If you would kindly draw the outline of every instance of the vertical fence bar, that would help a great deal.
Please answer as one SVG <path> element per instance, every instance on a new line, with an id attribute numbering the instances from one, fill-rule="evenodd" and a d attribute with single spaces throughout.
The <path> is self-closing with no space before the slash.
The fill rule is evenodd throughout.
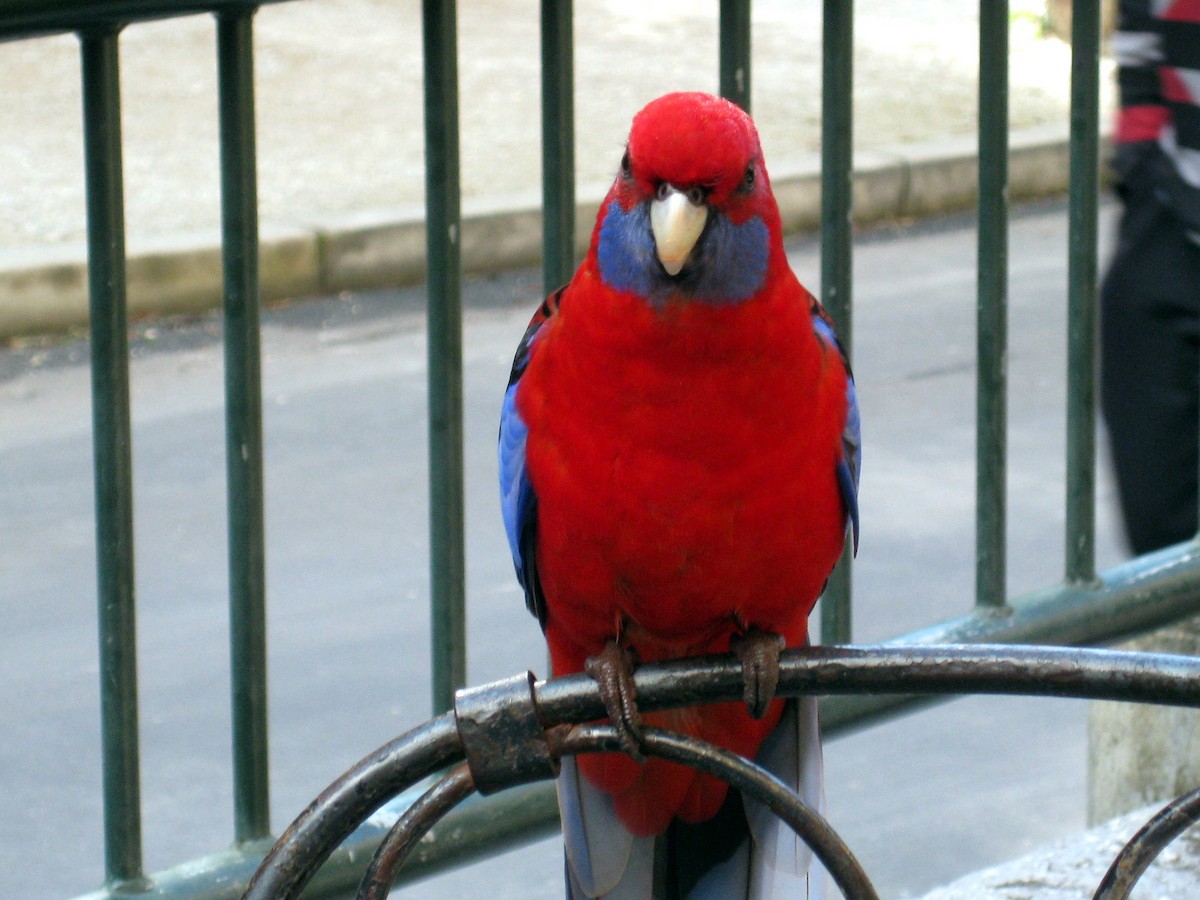
<path id="1" fill-rule="evenodd" d="M 991 607 L 1004 606 L 1006 597 L 1007 299 L 1008 55 L 1008 3 L 982 0 L 979 6 L 978 183 L 977 274 L 976 529 L 976 605 Z"/>
<path id="2" fill-rule="evenodd" d="M 749 113 L 751 108 L 751 0 L 721 0 L 719 16 L 719 89 L 721 96 L 735 103 Z"/>
<path id="3" fill-rule="evenodd" d="M 217 13 L 217 40 L 222 202 L 227 480 L 230 605 L 234 814 L 236 839 L 240 844 L 269 835 L 269 800 L 262 415 L 259 313 L 259 274 L 253 62 L 252 9 Z"/>
<path id="4" fill-rule="evenodd" d="M 853 140 L 852 129 L 853 41 L 853 3 L 849 0 L 825 0 L 823 12 L 821 265 L 821 300 L 836 322 L 839 335 L 848 354 L 852 345 L 852 316 L 851 301 Z M 850 553 L 846 551 L 832 574 L 821 603 L 821 642 L 825 644 L 845 643 L 851 639 L 851 570 Z"/>
<path id="5" fill-rule="evenodd" d="M 542 120 L 543 238 L 543 293 L 549 293 L 569 280 L 575 268 L 575 200 L 573 40 L 573 0 L 541 0 Z"/>
<path id="6" fill-rule="evenodd" d="M 1095 357 L 1097 265 L 1098 148 L 1100 16 L 1098 0 L 1076 0 L 1072 18 L 1072 54 L 1071 77 L 1068 296 L 1068 354 L 1066 548 L 1065 576 L 1069 583 L 1087 583 L 1095 580 Z"/>
<path id="7" fill-rule="evenodd" d="M 118 31 L 114 28 L 84 32 L 80 35 L 87 209 L 89 291 L 99 618 L 99 643 L 106 880 L 113 885 L 139 883 L 143 877 L 141 833 L 130 416 L 119 72 Z"/>
<path id="8" fill-rule="evenodd" d="M 424 106 L 426 149 L 426 203 L 428 283 L 428 348 L 433 704 L 435 715 L 452 707 L 454 690 L 465 683 L 465 626 L 461 280 L 460 257 L 460 197 L 455 0 L 423 0 Z"/>

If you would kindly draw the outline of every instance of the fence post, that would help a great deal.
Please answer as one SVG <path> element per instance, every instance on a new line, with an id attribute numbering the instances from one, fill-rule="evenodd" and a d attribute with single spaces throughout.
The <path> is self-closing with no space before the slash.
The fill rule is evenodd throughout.
<path id="1" fill-rule="evenodd" d="M 132 479 L 120 103 L 118 28 L 103 27 L 80 34 L 88 229 L 88 274 L 91 326 L 91 359 L 99 614 L 101 711 L 106 879 L 110 885 L 138 885 L 143 879 L 140 791 L 134 576 Z"/>
<path id="2" fill-rule="evenodd" d="M 220 138 L 222 174 L 222 239 L 225 318 L 226 444 L 229 548 L 235 840 L 241 844 L 269 835 L 269 803 L 262 410 L 259 320 L 259 275 L 252 22 L 253 8 L 217 14 Z"/>
<path id="3" fill-rule="evenodd" d="M 424 48 L 427 255 L 428 259 L 428 353 L 432 654 L 433 672 L 432 702 L 435 714 L 451 708 L 455 689 L 465 684 L 465 573 L 461 273 L 461 239 L 456 21 L 454 0 L 424 0 L 422 17 Z"/>
<path id="4" fill-rule="evenodd" d="M 979 45 L 980 52 L 978 138 L 979 153 L 978 174 L 977 348 L 976 473 L 976 604 L 987 607 L 1004 606 L 1006 598 L 1007 313 L 1008 47 L 1008 2 L 980 1 Z"/>
<path id="5" fill-rule="evenodd" d="M 853 174 L 852 105 L 853 71 L 853 0 L 825 0 L 823 16 L 823 40 L 821 182 L 821 272 L 820 299 L 835 321 L 840 339 L 848 355 L 852 355 L 853 340 L 851 306 L 852 266 L 852 186 Z M 851 640 L 851 554 L 844 551 L 822 596 L 820 634 L 822 644 L 846 643 Z"/>
<path id="6" fill-rule="evenodd" d="M 573 8 L 573 0 L 542 0 L 541 9 L 543 234 L 543 293 L 548 294 L 569 281 L 575 269 L 575 202 Z"/>

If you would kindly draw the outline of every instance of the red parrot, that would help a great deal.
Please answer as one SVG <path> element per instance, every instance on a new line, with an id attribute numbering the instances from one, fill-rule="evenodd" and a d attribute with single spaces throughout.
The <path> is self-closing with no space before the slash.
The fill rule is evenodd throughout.
<path id="1" fill-rule="evenodd" d="M 812 700 L 786 705 L 773 697 L 780 648 L 807 644 L 807 619 L 852 529 L 856 542 L 859 421 L 853 380 L 828 315 L 792 273 L 784 252 L 780 219 L 753 122 L 736 104 L 703 93 L 676 93 L 654 100 L 635 116 L 618 173 L 597 217 L 586 257 L 571 281 L 541 304 L 518 349 L 501 413 L 500 476 L 504 520 L 519 579 L 548 642 L 553 674 L 592 673 L 631 754 L 597 754 L 565 762 L 560 784 L 570 897 L 666 897 L 653 883 L 654 837 L 668 832 L 677 858 L 670 896 L 766 896 L 750 886 L 764 880 L 745 862 L 779 843 L 765 831 L 773 817 L 711 777 L 663 760 L 635 758 L 641 722 L 692 735 L 781 769 L 785 780 L 819 794 L 819 742 Z M 629 672 L 635 664 L 732 650 L 741 657 L 746 673 L 746 701 L 638 715 Z M 806 884 L 807 852 L 791 848 L 791 863 L 767 863 Z M 737 869 L 737 889 L 715 880 L 724 869 Z"/>

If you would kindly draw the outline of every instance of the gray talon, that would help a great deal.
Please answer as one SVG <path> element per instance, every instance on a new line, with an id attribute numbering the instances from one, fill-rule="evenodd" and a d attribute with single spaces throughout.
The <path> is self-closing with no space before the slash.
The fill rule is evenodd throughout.
<path id="1" fill-rule="evenodd" d="M 782 635 L 752 628 L 740 635 L 735 635 L 731 641 L 731 650 L 737 655 L 742 666 L 744 699 L 751 717 L 761 719 L 765 714 L 770 703 L 774 699 L 779 677 L 779 656 L 785 645 Z"/>
<path id="2" fill-rule="evenodd" d="M 636 701 L 636 689 L 632 676 L 634 665 L 634 656 L 631 650 L 622 646 L 615 640 L 610 640 L 599 654 L 588 658 L 585 663 L 585 672 L 597 682 L 604 706 L 617 731 L 622 751 L 639 762 L 644 762 L 645 757 L 641 749 L 643 740 L 641 720 Z"/>

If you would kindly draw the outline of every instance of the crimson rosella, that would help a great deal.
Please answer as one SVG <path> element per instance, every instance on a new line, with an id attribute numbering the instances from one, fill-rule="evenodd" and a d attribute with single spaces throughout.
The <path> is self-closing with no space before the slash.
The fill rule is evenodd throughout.
<path id="1" fill-rule="evenodd" d="M 804 847 L 773 833 L 775 817 L 706 774 L 637 753 L 641 722 L 693 735 L 760 761 L 815 800 L 820 793 L 820 749 L 813 701 L 785 703 L 774 697 L 779 648 L 807 643 L 807 620 L 852 528 L 856 541 L 859 421 L 853 381 L 827 313 L 791 272 L 756 129 L 748 115 L 728 101 L 700 93 L 677 93 L 655 100 L 636 115 L 614 183 L 601 207 L 585 259 L 568 285 L 552 294 L 536 313 L 518 349 L 502 410 L 499 456 L 503 514 L 518 577 L 547 638 L 554 675 L 590 671 L 631 752 L 566 760 L 559 783 L 570 897 L 769 896 L 767 882 L 806 889 L 810 857 Z M 630 675 L 635 664 L 733 650 L 743 659 L 747 701 L 639 715 Z M 667 833 L 673 862 L 655 865 L 655 836 Z"/>

